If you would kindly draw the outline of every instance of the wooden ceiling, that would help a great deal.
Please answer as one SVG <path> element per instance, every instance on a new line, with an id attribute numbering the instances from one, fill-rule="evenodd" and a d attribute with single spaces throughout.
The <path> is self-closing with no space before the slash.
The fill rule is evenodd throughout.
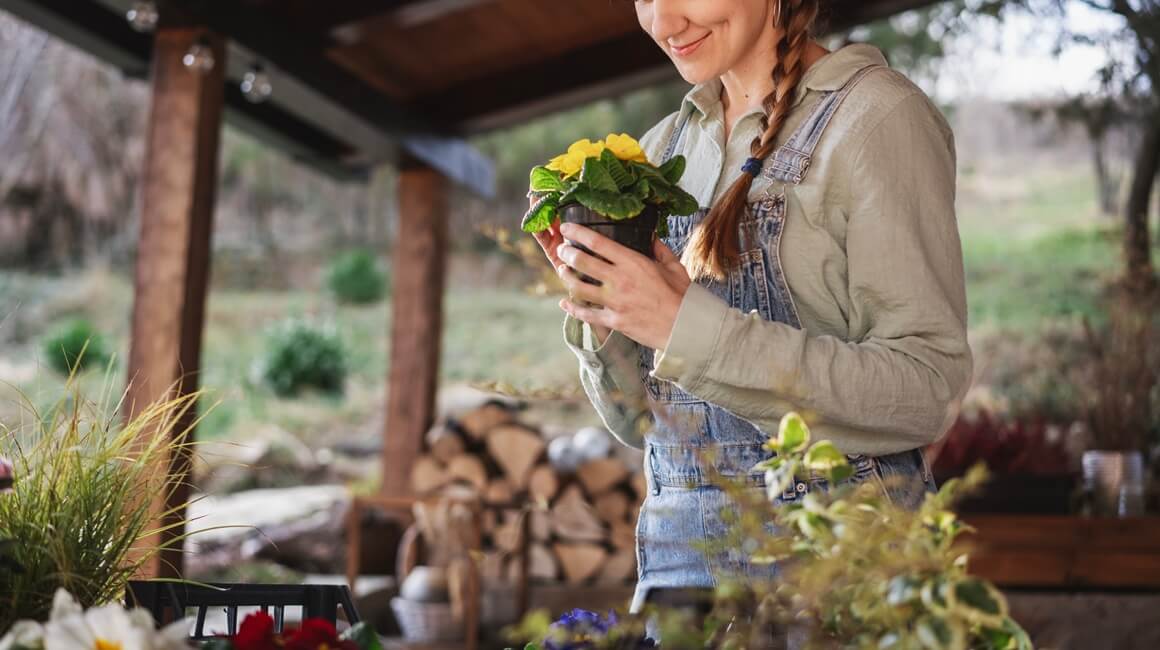
<path id="1" fill-rule="evenodd" d="M 236 121 L 297 156 L 333 171 L 367 167 L 391 154 L 387 142 L 413 138 L 446 140 L 515 124 L 578 103 L 677 78 L 670 61 L 637 26 L 632 0 L 161 0 L 162 14 L 200 23 L 228 37 L 232 41 L 230 81 L 237 81 L 252 61 L 263 61 L 275 79 L 275 94 L 269 103 L 249 106 L 236 92 L 226 95 Z M 0 5 L 135 74 L 146 71 L 150 46 L 149 37 L 132 32 L 122 16 L 133 0 L 0 0 Z M 832 0 L 828 24 L 836 30 L 926 4 L 932 0 Z"/>

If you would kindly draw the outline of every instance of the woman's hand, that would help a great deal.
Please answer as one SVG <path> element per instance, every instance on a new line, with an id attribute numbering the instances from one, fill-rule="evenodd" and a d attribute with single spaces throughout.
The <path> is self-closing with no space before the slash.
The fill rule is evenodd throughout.
<path id="1" fill-rule="evenodd" d="M 607 262 L 565 243 L 560 244 L 556 252 L 562 263 L 557 269 L 572 298 L 560 301 L 561 308 L 574 317 L 593 326 L 617 330 L 641 344 L 654 349 L 663 349 L 667 344 L 680 306 L 691 280 L 677 257 L 659 240 L 653 241 L 656 262 L 583 226 L 568 223 L 559 225 L 559 234 L 588 248 Z M 601 287 L 580 281 L 579 271 L 601 282 Z M 582 300 L 604 308 L 580 306 Z"/>

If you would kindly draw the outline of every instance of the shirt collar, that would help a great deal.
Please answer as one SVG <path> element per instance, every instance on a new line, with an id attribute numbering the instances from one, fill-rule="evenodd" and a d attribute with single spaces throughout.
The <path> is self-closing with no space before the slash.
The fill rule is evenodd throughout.
<path id="1" fill-rule="evenodd" d="M 863 43 L 853 43 L 828 53 L 816 61 L 805 73 L 799 82 L 795 96 L 794 107 L 803 102 L 808 90 L 813 90 L 825 92 L 838 90 L 860 70 L 870 65 L 888 65 L 883 53 L 875 46 Z M 702 120 L 707 116 L 720 109 L 720 97 L 723 84 L 718 76 L 696 85 L 685 95 L 682 105 L 682 117 L 689 112 L 697 112 Z M 761 108 L 755 108 L 741 118 L 747 117 L 751 113 L 761 113 Z"/>

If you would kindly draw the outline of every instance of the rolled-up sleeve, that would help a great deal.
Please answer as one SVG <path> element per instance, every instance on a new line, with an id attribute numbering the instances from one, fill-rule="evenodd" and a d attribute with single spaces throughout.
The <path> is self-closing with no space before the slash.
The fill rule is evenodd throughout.
<path id="1" fill-rule="evenodd" d="M 852 159 L 845 210 L 849 305 L 849 337 L 819 335 L 734 309 L 704 287 L 693 283 L 682 302 L 670 340 L 658 356 L 654 377 L 676 383 L 692 394 L 720 406 L 772 433 L 785 412 L 796 409 L 810 418 L 819 437 L 832 440 L 847 453 L 885 454 L 925 445 L 937 439 L 952 424 L 971 379 L 973 362 L 967 339 L 966 305 L 962 253 L 955 213 L 955 151 L 952 133 L 927 97 L 917 93 L 901 100 L 866 132 Z"/>
<path id="2" fill-rule="evenodd" d="M 644 435 L 653 421 L 641 375 L 639 344 L 615 330 L 601 343 L 588 324 L 566 314 L 564 325 L 565 342 L 579 360 L 581 384 L 590 401 L 608 430 L 623 444 L 640 449 L 644 449 Z"/>

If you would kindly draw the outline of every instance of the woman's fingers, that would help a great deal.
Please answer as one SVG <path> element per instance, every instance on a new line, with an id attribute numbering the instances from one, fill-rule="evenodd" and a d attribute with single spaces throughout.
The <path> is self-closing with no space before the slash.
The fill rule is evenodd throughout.
<path id="1" fill-rule="evenodd" d="M 627 262 L 626 254 L 640 255 L 636 252 L 589 228 L 573 223 L 562 223 L 559 227 L 561 236 L 583 245 L 595 254 L 607 260 L 614 265 Z"/>
<path id="2" fill-rule="evenodd" d="M 557 255 L 561 261 L 574 269 L 598 280 L 603 281 L 611 277 L 613 270 L 613 265 L 586 252 L 574 246 L 564 243 L 557 248 Z"/>
<path id="3" fill-rule="evenodd" d="M 602 306 L 607 302 L 607 286 L 597 286 L 583 281 L 577 272 L 564 263 L 557 267 L 557 272 L 569 293 L 572 301 L 577 302 L 583 301 Z"/>

